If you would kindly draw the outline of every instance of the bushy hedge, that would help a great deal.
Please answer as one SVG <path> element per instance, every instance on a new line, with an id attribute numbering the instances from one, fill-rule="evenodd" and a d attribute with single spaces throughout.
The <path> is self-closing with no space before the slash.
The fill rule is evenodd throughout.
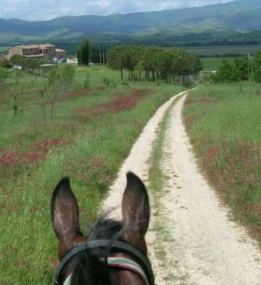
<path id="1" fill-rule="evenodd" d="M 249 80 L 251 79 L 257 82 L 261 82 L 261 51 L 255 55 L 253 59 L 249 57 L 250 58 L 246 57 L 236 58 L 233 63 L 231 63 L 227 60 L 223 60 L 216 75 L 212 77 L 214 82 L 236 82 Z"/>

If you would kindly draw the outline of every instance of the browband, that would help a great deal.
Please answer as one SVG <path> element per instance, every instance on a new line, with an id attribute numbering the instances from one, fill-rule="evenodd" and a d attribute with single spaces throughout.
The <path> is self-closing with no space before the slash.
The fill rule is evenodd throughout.
<path id="1" fill-rule="evenodd" d="M 71 249 L 65 256 L 59 266 L 56 272 L 54 281 L 54 285 L 62 285 L 62 279 L 61 281 L 63 271 L 67 264 L 78 254 L 85 251 L 90 250 L 95 250 L 95 249 L 104 251 L 104 255 L 108 254 L 108 252 L 120 253 L 124 253 L 130 255 L 141 267 L 146 275 L 147 278 L 150 285 L 155 285 L 154 274 L 149 259 L 142 254 L 139 250 L 132 246 L 124 242 L 119 241 L 103 240 L 94 240 L 77 246 Z"/>

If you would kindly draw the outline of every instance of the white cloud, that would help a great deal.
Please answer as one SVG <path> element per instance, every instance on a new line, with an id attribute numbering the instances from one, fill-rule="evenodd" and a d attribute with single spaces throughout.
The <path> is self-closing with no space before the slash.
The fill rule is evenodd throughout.
<path id="1" fill-rule="evenodd" d="M 106 15 L 114 13 L 122 13 L 146 11 L 150 11 L 198 6 L 210 5 L 210 4 L 230 2 L 234 0 L 155 0 L 133 0 L 129 1 L 123 0 L 79 0 L 75 1 L 69 0 L 44 0 L 46 1 L 38 0 L 0 0 L 0 18 L 17 18 L 29 20 L 46 20 L 58 17 L 70 15 L 70 16 L 77 15 Z"/>

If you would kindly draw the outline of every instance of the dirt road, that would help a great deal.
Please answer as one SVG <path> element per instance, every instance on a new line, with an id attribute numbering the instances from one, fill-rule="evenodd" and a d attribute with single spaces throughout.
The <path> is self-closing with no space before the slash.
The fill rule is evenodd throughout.
<path id="1" fill-rule="evenodd" d="M 182 93 L 162 106 L 148 123 L 140 137 L 134 146 L 128 158 L 123 165 L 107 199 L 104 204 L 104 208 L 114 207 L 120 206 L 122 195 L 126 181 L 125 174 L 130 169 L 138 175 L 149 185 L 148 174 L 150 167 L 149 163 L 157 133 L 158 126 L 168 108 L 171 108 L 171 114 L 164 141 L 163 158 L 161 162 L 161 167 L 166 178 L 160 195 L 156 197 L 150 193 L 153 211 L 151 227 L 147 237 L 147 241 L 156 277 L 156 282 L 161 285 L 167 284 L 190 285 L 254 285 L 261 284 L 261 256 L 260 251 L 256 243 L 248 237 L 244 229 L 231 220 L 229 210 L 222 206 L 214 191 L 207 183 L 198 170 L 182 120 L 182 110 L 186 94 Z M 112 214 L 120 218 L 119 207 Z"/>

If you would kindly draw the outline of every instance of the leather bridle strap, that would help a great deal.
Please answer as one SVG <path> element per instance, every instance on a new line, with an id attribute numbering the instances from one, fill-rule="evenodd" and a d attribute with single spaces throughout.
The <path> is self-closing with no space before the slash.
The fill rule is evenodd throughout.
<path id="1" fill-rule="evenodd" d="M 64 270 L 67 266 L 70 261 L 78 254 L 85 251 L 92 250 L 98 250 L 101 257 L 108 257 L 108 253 L 123 253 L 128 255 L 134 259 L 144 272 L 147 279 L 149 285 L 155 285 L 154 276 L 152 269 L 151 264 L 148 258 L 144 256 L 141 252 L 134 247 L 126 243 L 120 241 L 102 240 L 94 240 L 96 241 L 91 241 L 84 244 L 79 245 L 75 247 L 66 254 L 59 266 L 56 272 L 55 276 L 54 285 L 62 285 L 62 274 Z"/>
<path id="2" fill-rule="evenodd" d="M 146 285 L 150 285 L 149 284 L 148 280 L 142 268 L 135 262 L 129 259 L 125 258 L 109 257 L 107 260 L 107 262 L 109 267 L 121 269 L 133 272 L 137 274 L 143 280 Z M 70 285 L 72 276 L 72 274 L 70 274 L 66 279 L 63 285 Z"/>
<path id="3" fill-rule="evenodd" d="M 145 273 L 138 263 L 137 263 L 132 260 L 126 258 L 110 257 L 107 260 L 108 265 L 113 268 L 117 268 L 126 270 L 131 271 L 135 273 L 139 276 L 140 276 L 146 285 L 149 285 L 149 282 Z"/>

